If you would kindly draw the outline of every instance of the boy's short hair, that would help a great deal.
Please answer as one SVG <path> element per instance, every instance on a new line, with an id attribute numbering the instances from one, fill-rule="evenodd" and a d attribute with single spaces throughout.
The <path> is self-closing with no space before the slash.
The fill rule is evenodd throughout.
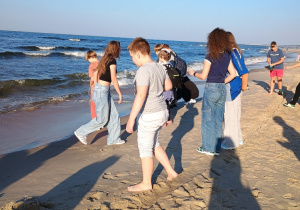
<path id="1" fill-rule="evenodd" d="M 271 46 L 277 45 L 278 44 L 274 41 L 272 41 L 270 45 Z"/>
<path id="2" fill-rule="evenodd" d="M 163 48 L 163 44 L 158 44 L 154 47 L 154 51 L 157 52 L 159 51 Z"/>
<path id="3" fill-rule="evenodd" d="M 144 55 L 150 55 L 150 46 L 147 40 L 143 38 L 139 37 L 137 38 L 135 38 L 129 45 L 127 49 L 130 51 L 136 53 L 134 52 L 139 52 Z"/>
<path id="4" fill-rule="evenodd" d="M 85 58 L 88 62 L 88 59 L 93 58 L 97 58 L 97 56 L 96 52 L 92 51 L 94 50 L 90 50 L 86 53 Z"/>

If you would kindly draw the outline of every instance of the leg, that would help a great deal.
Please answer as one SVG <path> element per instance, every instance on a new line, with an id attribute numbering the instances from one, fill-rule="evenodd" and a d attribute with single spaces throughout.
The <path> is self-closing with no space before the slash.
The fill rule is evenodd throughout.
<path id="1" fill-rule="evenodd" d="M 214 113 L 215 113 L 215 118 L 214 116 L 215 122 L 215 132 L 214 147 L 215 147 L 213 151 L 220 152 L 221 148 L 221 144 L 222 140 L 223 129 L 222 125 L 224 117 L 226 95 L 226 91 L 225 84 L 218 84 L 218 94 L 215 95 L 218 96 L 218 100 L 216 101 L 216 105 Z"/>
<path id="2" fill-rule="evenodd" d="M 300 96 L 300 81 L 298 85 L 297 85 L 295 93 L 293 99 L 290 103 L 290 104 L 295 105 L 297 102 Z"/>
<path id="3" fill-rule="evenodd" d="M 94 88 L 94 86 L 91 87 L 91 93 L 90 91 L 91 95 L 90 102 L 91 115 L 91 119 L 95 118 L 96 116 L 97 118 L 96 109 L 96 105 L 92 99 Z"/>
<path id="4" fill-rule="evenodd" d="M 282 90 L 282 85 L 283 81 L 282 83 L 282 77 L 277 77 L 278 86 L 279 90 Z"/>
<path id="5" fill-rule="evenodd" d="M 237 120 L 238 136 L 238 140 L 237 144 L 239 144 L 236 146 L 239 146 L 241 141 L 243 141 L 243 138 L 241 128 L 241 100 L 243 92 L 242 94 L 242 91 L 236 99 L 237 99 Z"/>
<path id="6" fill-rule="evenodd" d="M 152 185 L 151 180 L 154 166 L 153 161 L 153 157 L 146 157 L 142 158 L 142 165 L 143 177 L 143 181 L 140 183 L 136 185 L 128 187 L 128 191 L 133 192 L 139 192 L 143 191 L 152 190 Z"/>
<path id="7" fill-rule="evenodd" d="M 216 112 L 216 102 L 218 101 L 221 94 L 220 91 L 217 87 L 218 85 L 214 83 L 207 83 L 205 87 L 203 98 L 203 102 L 201 111 L 202 113 L 201 121 L 202 143 L 202 149 L 205 151 L 211 152 L 215 152 L 217 139 L 216 138 L 216 118 L 215 120 Z M 224 96 L 225 98 L 225 94 L 224 92 Z M 222 137 L 222 132 L 221 135 Z"/>
<path id="8" fill-rule="evenodd" d="M 168 175 L 167 180 L 170 181 L 178 176 L 178 175 L 172 167 L 170 163 L 169 159 L 164 149 L 160 146 L 159 146 L 155 148 L 154 153 L 154 154 L 156 158 L 165 169 Z"/>
<path id="9" fill-rule="evenodd" d="M 224 123 L 223 140 L 222 145 L 226 146 L 223 148 L 231 148 L 236 147 L 234 141 L 234 139 L 237 139 L 238 137 L 237 122 L 236 124 L 237 118 L 237 111 L 235 107 L 235 102 L 233 101 L 226 101 L 225 104 Z"/>
<path id="10" fill-rule="evenodd" d="M 143 191 L 152 189 L 152 184 L 151 180 L 153 171 L 153 155 L 155 148 L 159 147 L 158 136 L 160 130 L 161 130 L 162 126 L 167 120 L 168 114 L 168 110 L 158 112 L 149 114 L 142 114 L 139 119 L 138 126 L 138 144 L 140 155 L 142 162 L 143 177 L 143 181 L 136 185 L 128 187 L 128 191 L 135 192 Z"/>
<path id="11" fill-rule="evenodd" d="M 271 77 L 270 82 L 270 93 L 268 94 L 272 94 L 274 90 L 275 84 L 275 76 L 273 77 Z"/>
<path id="12" fill-rule="evenodd" d="M 107 145 L 111 145 L 116 143 L 120 141 L 120 130 L 121 132 L 120 123 L 120 119 L 119 114 L 114 103 L 113 98 L 112 100 L 110 93 L 109 96 L 109 109 L 110 107 L 109 114 L 109 118 L 107 126 L 108 131 L 107 144 Z"/>
<path id="13" fill-rule="evenodd" d="M 98 86 L 97 87 L 93 93 L 93 101 L 94 101 L 96 105 L 96 109 L 97 117 L 92 119 L 91 121 L 85 124 L 76 130 L 77 135 L 82 136 L 86 136 L 91 133 L 106 125 L 108 121 L 109 117 L 109 112 L 108 95 L 108 91 L 109 91 L 108 87 Z"/>

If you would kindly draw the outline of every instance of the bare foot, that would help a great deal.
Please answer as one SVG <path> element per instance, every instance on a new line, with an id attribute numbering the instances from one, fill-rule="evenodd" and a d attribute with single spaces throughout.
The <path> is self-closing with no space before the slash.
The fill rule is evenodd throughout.
<path id="1" fill-rule="evenodd" d="M 177 177 L 178 175 L 175 171 L 171 174 L 168 174 L 167 181 L 171 181 Z"/>
<path id="2" fill-rule="evenodd" d="M 273 92 L 270 92 L 269 95 L 272 95 Z"/>
<path id="3" fill-rule="evenodd" d="M 152 191 L 152 187 L 151 185 L 147 185 L 143 183 L 138 184 L 133 186 L 128 187 L 128 191 L 131 192 L 141 192 L 148 191 Z"/>

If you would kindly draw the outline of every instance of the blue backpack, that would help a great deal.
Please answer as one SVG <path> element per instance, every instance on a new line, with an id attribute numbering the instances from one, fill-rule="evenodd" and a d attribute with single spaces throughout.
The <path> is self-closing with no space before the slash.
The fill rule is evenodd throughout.
<path id="1" fill-rule="evenodd" d="M 182 76 L 183 78 L 186 74 L 187 70 L 187 65 L 185 61 L 179 57 L 176 53 L 172 51 L 171 54 L 174 56 L 175 68 L 179 70 L 181 78 Z"/>

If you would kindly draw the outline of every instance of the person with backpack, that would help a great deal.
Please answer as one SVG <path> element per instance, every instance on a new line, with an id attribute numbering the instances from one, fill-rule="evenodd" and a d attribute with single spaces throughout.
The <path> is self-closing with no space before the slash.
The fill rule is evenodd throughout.
<path id="1" fill-rule="evenodd" d="M 176 100 L 178 100 L 181 98 L 182 98 L 188 103 L 192 104 L 196 103 L 196 99 L 199 95 L 199 91 L 196 85 L 186 76 L 185 77 L 187 70 L 187 65 L 185 61 L 181 58 L 173 51 L 171 49 L 168 44 L 164 44 L 163 43 L 162 48 L 165 48 L 169 50 L 171 55 L 170 62 L 170 63 L 174 63 L 174 67 L 179 70 L 181 79 L 182 85 L 181 87 L 176 89 Z"/>
<path id="2" fill-rule="evenodd" d="M 166 101 L 167 107 L 169 114 L 168 121 L 163 125 L 166 126 L 169 124 L 172 124 L 173 122 L 171 118 L 170 105 L 175 102 L 173 101 L 175 100 L 174 93 L 177 90 L 175 89 L 181 87 L 181 80 L 179 71 L 174 67 L 172 63 L 169 62 L 171 55 L 169 50 L 165 48 L 164 48 L 160 50 L 158 54 L 159 62 L 164 68 L 169 76 L 169 77 L 171 80 L 173 88 L 171 90 L 165 91 L 163 93 L 165 101 Z"/>

